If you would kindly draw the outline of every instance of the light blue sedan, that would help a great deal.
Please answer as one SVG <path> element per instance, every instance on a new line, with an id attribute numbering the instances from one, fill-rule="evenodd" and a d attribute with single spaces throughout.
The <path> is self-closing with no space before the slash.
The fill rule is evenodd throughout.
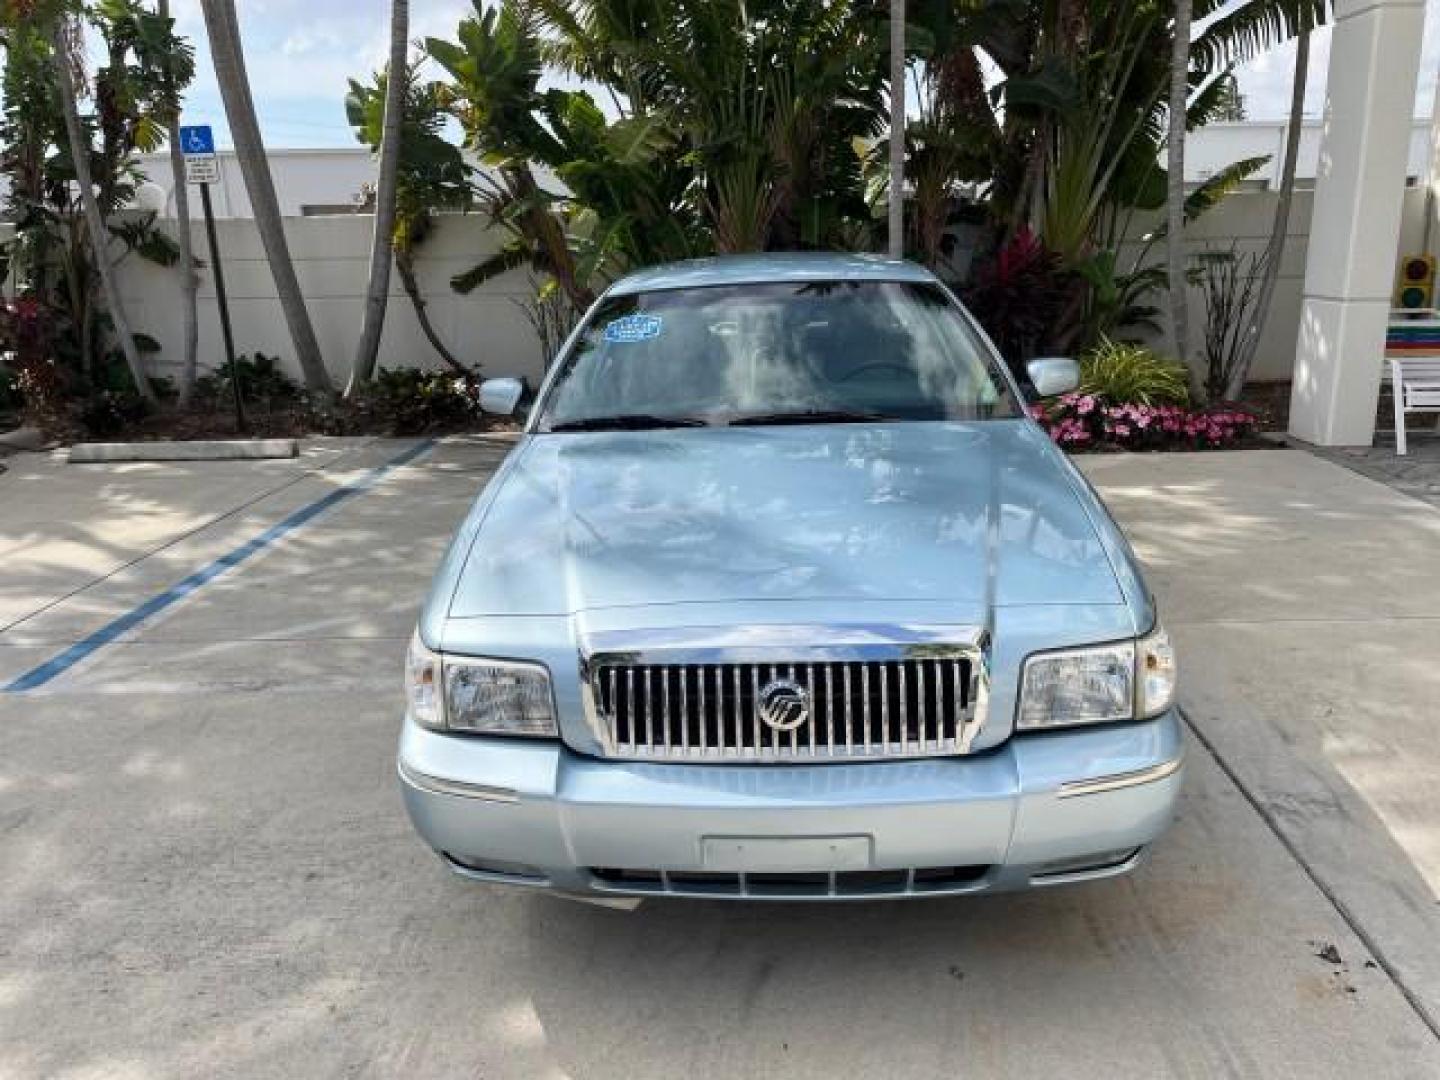
<path id="1" fill-rule="evenodd" d="M 562 351 L 531 409 L 522 439 L 475 503 L 438 573 L 410 649 L 398 773 L 413 824 L 451 870 L 466 878 L 588 895 L 824 899 L 949 895 L 1090 881 L 1131 871 L 1169 825 L 1182 779 L 1183 736 L 1174 705 L 1176 658 L 1128 545 L 1087 483 L 1027 415 L 1021 389 L 969 314 L 931 274 L 912 264 L 864 256 L 800 255 L 705 260 L 641 271 L 608 289 Z M 1064 360 L 1030 364 L 1028 394 L 1073 389 L 1076 366 Z M 517 380 L 493 380 L 481 392 L 487 409 L 510 414 L 523 396 Z"/>

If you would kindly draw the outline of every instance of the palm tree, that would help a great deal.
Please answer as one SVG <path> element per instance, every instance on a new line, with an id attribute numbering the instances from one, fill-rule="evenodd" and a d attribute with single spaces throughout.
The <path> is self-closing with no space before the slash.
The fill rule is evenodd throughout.
<path id="1" fill-rule="evenodd" d="M 460 149 L 445 137 L 444 129 L 453 92 L 448 85 L 440 82 L 419 83 L 415 65 L 399 69 L 404 77 L 393 81 L 388 73 L 377 74 L 373 86 L 352 80 L 345 110 L 358 140 L 376 153 L 381 150 L 390 116 L 390 83 L 397 80 L 403 87 L 393 228 L 388 247 L 403 289 L 411 301 L 419 328 L 445 364 L 464 377 L 473 377 L 473 371 L 462 364 L 441 339 L 430 318 L 416 274 L 416 251 L 433 232 L 437 212 L 469 210 L 474 198 L 473 172 Z M 353 380 L 347 394 L 358 384 Z"/>
<path id="2" fill-rule="evenodd" d="M 1167 159 L 1167 264 L 1173 349 L 1177 358 L 1185 362 L 1188 356 L 1188 296 L 1184 239 L 1184 208 L 1185 202 L 1184 147 L 1189 100 L 1191 65 L 1190 61 L 1192 0 L 1176 0 L 1172 44 L 1168 120 Z"/>
<path id="3" fill-rule="evenodd" d="M 181 276 L 182 298 L 182 364 L 178 403 L 182 409 L 189 405 L 197 377 L 198 331 L 197 297 L 198 286 L 190 227 L 191 217 L 184 159 L 179 137 L 180 113 L 178 108 L 171 111 L 165 118 L 169 146 L 177 226 L 177 239 L 179 250 L 178 270 Z M 157 10 L 161 19 L 170 19 L 169 0 L 159 0 Z M 167 65 L 166 77 L 172 92 L 177 94 L 173 72 Z"/>
<path id="4" fill-rule="evenodd" d="M 277 292 L 307 388 L 323 405 L 332 401 L 334 392 L 306 306 L 293 265 L 278 202 L 248 82 L 239 25 L 234 0 L 201 0 L 216 76 L 256 224 L 276 286 Z"/>
<path id="5" fill-rule="evenodd" d="M 409 7 L 408 0 L 391 0 L 390 47 L 382 140 L 380 146 L 372 252 L 363 328 L 346 394 L 352 395 L 358 386 L 371 380 L 377 361 L 388 301 L 405 100 L 407 90 Z"/>
<path id="6" fill-rule="evenodd" d="M 1287 236 L 1295 182 L 1295 169 L 1307 82 L 1311 31 L 1326 23 L 1330 13 L 1330 0 L 1251 0 L 1238 4 L 1224 0 L 1196 0 L 1196 16 L 1207 16 L 1223 10 L 1196 39 L 1194 50 L 1201 62 L 1213 66 L 1243 63 L 1293 37 L 1298 41 L 1284 163 L 1272 231 L 1265 248 L 1263 274 L 1257 300 L 1250 313 L 1225 390 L 1227 399 L 1239 399 L 1258 350 L 1260 336 L 1268 316 Z"/>
<path id="7" fill-rule="evenodd" d="M 1309 64 L 1311 29 L 1306 25 L 1297 36 L 1291 100 L 1281 179 L 1272 231 L 1263 256 L 1263 274 L 1254 308 L 1240 345 L 1236 362 L 1225 390 L 1226 400 L 1237 400 L 1242 396 L 1247 379 L 1257 354 L 1261 334 L 1269 313 L 1285 248 L 1296 177 L 1296 163 L 1301 133 Z"/>
<path id="8" fill-rule="evenodd" d="M 902 258 L 904 253 L 904 174 L 906 121 L 905 90 L 906 65 L 905 54 L 906 0 L 890 0 L 890 91 L 889 196 L 888 217 L 889 255 L 894 258 Z"/>
<path id="9" fill-rule="evenodd" d="M 113 328 L 138 394 L 148 403 L 155 404 L 156 398 L 140 358 L 139 350 L 124 307 L 114 269 L 108 256 L 110 235 L 97 198 L 91 171 L 92 142 L 79 114 L 75 73 L 77 39 L 72 38 L 72 26 L 68 12 L 62 9 L 53 18 L 50 32 L 54 67 L 59 90 L 65 128 L 77 186 L 96 265 Z"/>

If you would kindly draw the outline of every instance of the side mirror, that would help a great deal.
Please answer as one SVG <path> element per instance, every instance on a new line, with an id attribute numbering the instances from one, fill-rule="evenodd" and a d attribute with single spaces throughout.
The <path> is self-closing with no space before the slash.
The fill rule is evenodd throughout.
<path id="1" fill-rule="evenodd" d="M 525 390 L 525 384 L 520 378 L 492 378 L 481 383 L 479 391 L 479 404 L 482 412 L 502 416 L 511 416 L 516 412 Z"/>
<path id="2" fill-rule="evenodd" d="M 1080 385 L 1080 369 L 1075 359 L 1058 357 L 1032 359 L 1027 365 L 1027 374 L 1040 397 L 1053 397 L 1074 391 Z"/>

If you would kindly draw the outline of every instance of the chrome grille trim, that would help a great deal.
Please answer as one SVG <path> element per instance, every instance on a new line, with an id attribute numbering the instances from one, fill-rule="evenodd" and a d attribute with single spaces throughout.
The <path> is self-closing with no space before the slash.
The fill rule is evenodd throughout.
<path id="1" fill-rule="evenodd" d="M 980 630 L 949 628 L 948 640 L 939 640 L 936 627 L 917 641 L 902 640 L 917 628 L 868 628 L 863 640 L 806 646 L 786 640 L 766 645 L 763 634 L 749 633 L 743 646 L 651 643 L 642 648 L 598 648 L 582 656 L 582 690 L 587 716 L 606 757 L 636 761 L 785 762 L 906 759 L 967 754 L 985 721 L 988 705 L 988 639 Z M 793 731 L 776 731 L 763 722 L 757 705 L 762 689 L 775 680 L 792 680 L 810 694 L 808 719 Z M 835 628 L 815 628 L 816 638 L 824 643 Z"/>

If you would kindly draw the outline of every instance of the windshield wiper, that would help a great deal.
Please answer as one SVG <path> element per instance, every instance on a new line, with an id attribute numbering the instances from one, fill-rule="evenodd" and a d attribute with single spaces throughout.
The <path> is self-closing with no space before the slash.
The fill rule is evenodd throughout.
<path id="1" fill-rule="evenodd" d="M 705 420 L 693 417 L 640 414 L 619 414 L 615 415 L 583 418 L 551 424 L 547 430 L 553 432 L 615 431 L 704 427 L 709 425 Z"/>
<path id="2" fill-rule="evenodd" d="M 895 418 L 881 413 L 835 409 L 813 409 L 781 412 L 743 414 L 727 421 L 728 426 L 759 426 L 843 423 L 868 423 L 885 422 Z"/>

